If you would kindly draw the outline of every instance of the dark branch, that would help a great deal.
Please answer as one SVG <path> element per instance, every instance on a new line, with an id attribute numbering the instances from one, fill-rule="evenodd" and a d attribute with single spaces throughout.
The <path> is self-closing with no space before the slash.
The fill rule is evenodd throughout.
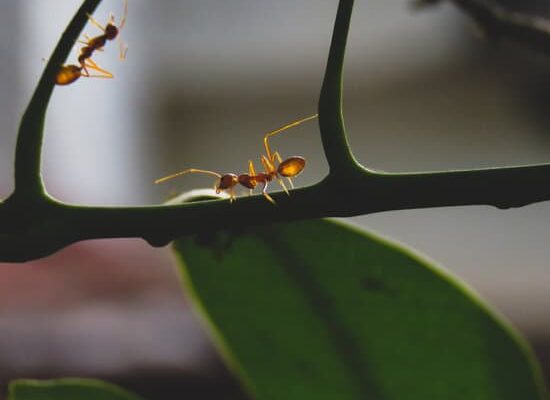
<path id="1" fill-rule="evenodd" d="M 178 237 L 203 232 L 210 232 L 225 228 L 244 228 L 252 225 L 319 217 L 346 217 L 392 210 L 433 207 L 468 205 L 491 205 L 500 208 L 518 207 L 550 199 L 550 165 L 543 165 L 480 170 L 414 174 L 375 174 L 351 175 L 344 180 L 329 177 L 315 186 L 292 191 L 290 198 L 283 193 L 272 194 L 278 205 L 274 206 L 261 196 L 241 198 L 231 205 L 227 200 L 211 201 L 172 206 L 120 208 L 69 206 L 52 202 L 46 204 L 33 217 L 33 225 L 15 232 L 0 231 L 0 260 L 14 262 L 26 261 L 46 256 L 76 241 L 99 238 L 138 237 L 143 238 L 153 245 L 161 246 Z M 21 223 L 27 210 L 0 206 L 0 220 Z"/>

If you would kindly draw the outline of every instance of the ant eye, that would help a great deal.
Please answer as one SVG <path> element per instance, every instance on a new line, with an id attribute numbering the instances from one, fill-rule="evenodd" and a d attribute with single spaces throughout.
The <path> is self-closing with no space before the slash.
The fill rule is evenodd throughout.
<path id="1" fill-rule="evenodd" d="M 295 156 L 287 159 L 280 163 L 277 169 L 277 171 L 281 176 L 286 177 L 292 177 L 296 176 L 301 173 L 305 166 L 305 159 L 299 156 Z"/>

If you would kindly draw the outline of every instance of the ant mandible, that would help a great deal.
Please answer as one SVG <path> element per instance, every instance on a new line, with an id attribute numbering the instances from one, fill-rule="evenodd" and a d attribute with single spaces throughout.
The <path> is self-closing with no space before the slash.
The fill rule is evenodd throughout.
<path id="1" fill-rule="evenodd" d="M 85 35 L 86 41 L 78 41 L 85 45 L 80 49 L 80 53 L 78 59 L 79 65 L 63 65 L 58 72 L 55 80 L 57 85 L 67 85 L 72 83 L 82 76 L 86 77 L 113 78 L 113 74 L 97 65 L 91 58 L 95 50 L 102 51 L 107 41 L 115 40 L 119 35 L 120 31 L 124 26 L 126 22 L 128 4 L 127 0 L 123 0 L 124 4 L 124 11 L 119 25 L 115 25 L 115 17 L 111 12 L 108 23 L 104 27 L 90 15 L 88 15 L 89 21 L 104 32 L 103 34 L 92 38 Z M 119 53 L 120 59 L 124 59 L 126 55 L 127 49 L 121 42 Z M 97 72 L 100 74 L 90 74 L 89 69 Z"/>
<path id="2" fill-rule="evenodd" d="M 304 157 L 298 156 L 293 156 L 283 160 L 278 151 L 272 151 L 269 142 L 269 138 L 290 128 L 295 127 L 303 123 L 311 120 L 317 117 L 317 114 L 310 116 L 285 125 L 273 131 L 266 133 L 263 140 L 264 142 L 265 154 L 261 156 L 261 162 L 265 171 L 256 173 L 254 166 L 253 161 L 249 159 L 249 168 L 248 173 L 244 173 L 239 175 L 232 173 L 221 174 L 213 171 L 193 168 L 187 169 L 164 177 L 156 180 L 155 183 L 157 184 L 188 173 L 199 173 L 211 175 L 217 178 L 215 189 L 217 194 L 225 190 L 229 195 L 231 203 L 236 199 L 235 190 L 235 186 L 239 184 L 252 191 L 258 184 L 262 184 L 262 193 L 265 198 L 272 203 L 276 204 L 274 199 L 267 192 L 268 183 L 276 179 L 288 196 L 289 192 L 282 179 L 286 177 L 292 189 L 294 187 L 291 178 L 295 177 L 303 171 L 306 162 Z"/>

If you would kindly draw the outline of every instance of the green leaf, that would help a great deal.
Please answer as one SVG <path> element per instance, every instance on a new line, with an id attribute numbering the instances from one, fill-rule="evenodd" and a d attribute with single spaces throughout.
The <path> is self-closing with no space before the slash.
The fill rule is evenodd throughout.
<path id="1" fill-rule="evenodd" d="M 539 400 L 545 396 L 537 365 L 525 343 L 465 286 L 421 257 L 384 239 L 332 221 L 315 220 L 267 226 L 242 232 L 181 239 L 175 245 L 184 280 L 205 320 L 211 327 L 215 341 L 230 365 L 256 398 L 274 400 L 352 400 L 362 399 L 413 400 Z"/>
<path id="2" fill-rule="evenodd" d="M 140 400 L 141 398 L 126 391 L 114 385 L 97 380 L 90 379 L 70 378 L 46 381 L 28 380 L 18 380 L 10 383 L 8 400 Z"/>

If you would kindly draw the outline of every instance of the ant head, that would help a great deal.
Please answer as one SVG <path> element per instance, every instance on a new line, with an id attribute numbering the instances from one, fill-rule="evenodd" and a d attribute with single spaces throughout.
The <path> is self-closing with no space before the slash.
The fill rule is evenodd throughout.
<path id="1" fill-rule="evenodd" d="M 277 170 L 278 174 L 284 177 L 292 177 L 296 176 L 302 172 L 305 166 L 306 161 L 303 157 L 297 156 L 293 156 L 285 160 L 278 165 Z"/>
<path id="2" fill-rule="evenodd" d="M 105 38 L 108 40 L 114 40 L 117 36 L 119 32 L 119 28 L 112 23 L 110 22 L 106 25 L 105 30 Z"/>
<path id="3" fill-rule="evenodd" d="M 255 188 L 257 184 L 257 180 L 252 176 L 248 174 L 242 174 L 238 176 L 238 183 L 239 183 L 243 186 L 249 189 L 253 189 Z"/>
<path id="4" fill-rule="evenodd" d="M 229 173 L 231 174 L 225 174 L 221 176 L 218 185 L 216 189 L 217 194 L 221 191 L 229 189 L 233 187 L 238 183 L 238 179 L 237 175 L 233 174 Z"/>

